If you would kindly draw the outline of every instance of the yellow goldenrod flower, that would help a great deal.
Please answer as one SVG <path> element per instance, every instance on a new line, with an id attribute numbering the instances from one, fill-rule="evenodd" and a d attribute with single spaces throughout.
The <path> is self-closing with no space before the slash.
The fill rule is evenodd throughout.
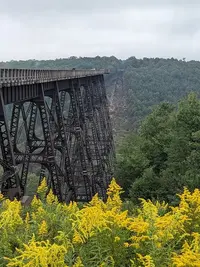
<path id="1" fill-rule="evenodd" d="M 96 194 L 88 204 L 81 205 L 71 201 L 68 205 L 58 202 L 51 189 L 45 201 L 42 201 L 35 196 L 29 207 L 23 207 L 20 202 L 16 200 L 12 201 L 3 199 L 0 206 L 0 265 L 7 266 L 1 255 L 2 252 L 10 258 L 3 258 L 8 261 L 7 267 L 65 267 L 69 266 L 74 267 L 93 266 L 112 267 L 116 266 L 149 267 L 159 266 L 174 267 L 200 267 L 200 190 L 196 189 L 192 192 L 185 188 L 183 194 L 180 195 L 180 203 L 175 207 L 170 207 L 165 203 L 154 202 L 147 200 L 141 200 L 141 205 L 134 209 L 132 215 L 122 209 L 122 201 L 120 197 L 121 189 L 113 179 L 108 190 L 108 199 L 104 203 Z M 46 186 L 44 180 L 39 189 L 39 193 L 46 194 Z M 16 252 L 12 252 L 16 246 Z M 33 235 L 32 239 L 29 237 Z"/>
<path id="2" fill-rule="evenodd" d="M 38 233 L 38 234 L 42 236 L 47 234 L 48 233 L 48 229 L 47 224 L 45 220 L 43 220 L 39 228 Z"/>
<path id="3" fill-rule="evenodd" d="M 76 263 L 71 267 L 84 267 L 84 266 L 80 257 L 79 257 L 76 259 Z"/>
<path id="4" fill-rule="evenodd" d="M 16 267 L 20 266 L 29 267 L 66 267 L 64 260 L 65 254 L 67 251 L 65 247 L 61 245 L 62 246 L 60 246 L 56 244 L 51 244 L 48 240 L 46 241 L 36 242 L 34 236 L 29 243 L 28 245 L 24 244 L 24 250 L 20 249 L 16 249 L 19 255 L 11 259 L 5 257 L 5 259 L 9 261 L 7 265 L 9 267 Z"/>
<path id="5" fill-rule="evenodd" d="M 22 208 L 21 203 L 16 200 L 12 201 L 7 200 L 3 203 L 4 205 L 5 210 L 0 213 L 0 230 L 5 229 L 3 230 L 10 229 L 14 229 L 18 226 L 23 224 L 23 221 L 21 217 L 21 210 Z"/>
<path id="6" fill-rule="evenodd" d="M 128 248 L 129 247 L 129 243 L 127 242 L 125 242 L 124 245 L 124 247 Z"/>
<path id="7" fill-rule="evenodd" d="M 120 237 L 116 236 L 114 239 L 114 242 L 116 242 L 120 241 Z"/>
<path id="8" fill-rule="evenodd" d="M 140 262 L 142 263 L 144 267 L 155 267 L 155 265 L 150 255 L 142 256 L 141 254 L 137 254 Z"/>
<path id="9" fill-rule="evenodd" d="M 30 227 L 30 215 L 28 211 L 26 214 L 25 221 L 25 225 L 26 229 L 29 229 Z"/>
<path id="10" fill-rule="evenodd" d="M 175 255 L 172 258 L 174 266 L 179 267 L 196 267 L 200 266 L 200 234 L 198 233 L 193 233 L 192 236 L 193 236 L 193 240 L 190 245 L 186 240 L 182 248 L 181 254 L 172 253 Z"/>
<path id="11" fill-rule="evenodd" d="M 42 206 L 42 203 L 40 199 L 39 199 L 34 195 L 33 199 L 31 203 L 31 206 L 36 209 L 41 206 Z"/>
<path id="12" fill-rule="evenodd" d="M 43 178 L 42 182 L 41 183 L 38 187 L 37 192 L 38 195 L 43 201 L 45 197 L 48 189 L 47 185 L 46 178 Z"/>
<path id="13" fill-rule="evenodd" d="M 54 204 L 58 204 L 58 199 L 57 198 L 53 193 L 52 189 L 51 188 L 46 198 L 46 203 L 50 205 L 54 203 Z"/>

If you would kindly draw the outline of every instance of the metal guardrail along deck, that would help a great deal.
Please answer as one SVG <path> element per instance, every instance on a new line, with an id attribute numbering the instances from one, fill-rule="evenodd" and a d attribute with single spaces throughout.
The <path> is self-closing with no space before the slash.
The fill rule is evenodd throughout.
<path id="1" fill-rule="evenodd" d="M 39 83 L 44 82 L 48 82 L 58 80 L 63 80 L 77 78 L 107 74 L 109 73 L 109 70 L 103 69 L 97 70 L 93 69 L 79 70 L 74 69 L 70 70 L 62 70 L 40 69 L 4 69 L 0 68 L 0 86 L 20 85 L 25 84 Z"/>

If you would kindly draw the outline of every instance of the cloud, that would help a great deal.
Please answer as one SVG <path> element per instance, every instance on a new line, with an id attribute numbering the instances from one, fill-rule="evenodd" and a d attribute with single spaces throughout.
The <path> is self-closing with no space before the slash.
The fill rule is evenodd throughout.
<path id="1" fill-rule="evenodd" d="M 97 1 L 87 0 L 83 1 L 53 0 L 17 0 L 19 1 L 9 0 L 6 1 L 0 0 L 0 30 L 1 34 L 0 51 L 0 60 L 23 59 L 33 58 L 38 59 L 42 59 L 66 57 L 73 55 L 79 56 L 114 55 L 121 58 L 126 58 L 131 56 L 142 57 L 174 57 L 192 59 L 200 59 L 200 50 L 199 46 L 200 38 L 200 2 L 192 0 L 167 0 L 160 1 L 154 0 L 134 0 L 106 0 Z"/>
<path id="2" fill-rule="evenodd" d="M 191 8 L 189 7 L 199 6 L 199 0 L 161 0 L 126 0 L 103 0 L 99 1 L 89 0 L 80 1 L 64 0 L 36 0 L 32 1 L 28 0 L 17 0 L 19 1 L 11 0 L 6 0 L 8 1 L 0 0 L 1 8 L 0 12 L 3 13 L 12 13 L 12 14 L 16 13 L 21 15 L 33 13 L 37 13 L 53 11 L 66 13 L 75 12 L 84 12 L 89 13 L 95 11 L 99 12 L 109 10 L 136 8 L 154 8 L 152 9 L 163 7 L 184 7 Z"/>

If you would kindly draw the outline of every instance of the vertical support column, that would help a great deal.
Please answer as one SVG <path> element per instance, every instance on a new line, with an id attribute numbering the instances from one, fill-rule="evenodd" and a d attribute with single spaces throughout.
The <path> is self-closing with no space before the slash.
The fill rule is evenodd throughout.
<path id="1" fill-rule="evenodd" d="M 69 140 L 71 136 L 71 133 L 73 121 L 73 114 L 72 105 L 70 101 L 70 103 L 69 110 L 65 125 L 66 132 L 67 136 L 67 140 Z"/>
<path id="2" fill-rule="evenodd" d="M 88 144 L 89 141 L 88 126 L 86 123 L 87 119 L 86 116 L 87 114 L 86 113 L 88 106 L 84 106 L 84 99 L 86 95 L 86 93 L 85 88 L 80 86 L 80 82 L 81 81 L 77 80 L 77 86 L 75 91 L 78 103 L 79 115 L 79 121 L 82 132 L 82 143 L 84 156 L 86 164 L 88 179 L 89 180 L 91 184 L 91 188 L 92 194 L 93 195 L 97 192 L 96 189 L 96 185 L 94 181 L 95 179 L 93 175 L 93 171 L 94 171 L 93 167 L 93 163 L 91 157 L 90 158 L 91 152 L 91 148 Z M 81 90 L 82 88 L 82 92 Z"/>
<path id="3" fill-rule="evenodd" d="M 64 168 L 66 175 L 64 178 L 65 187 L 66 192 L 62 192 L 64 193 L 64 197 L 67 202 L 70 200 L 76 200 L 76 195 L 73 177 L 72 176 L 71 164 L 69 154 L 67 141 L 67 137 L 66 135 L 64 122 L 63 115 L 63 110 L 66 93 L 61 92 L 61 98 L 59 98 L 59 86 L 57 81 L 56 84 L 56 93 L 57 97 L 56 102 L 56 112 L 58 125 L 58 129 L 61 140 L 62 148 L 62 155 L 64 164 Z"/>
<path id="4" fill-rule="evenodd" d="M 50 108 L 44 98 L 46 108 L 48 115 L 49 122 L 51 133 L 51 139 L 53 144 L 54 145 L 55 140 L 57 136 L 57 132 L 56 117 L 56 103 L 57 99 L 56 88 L 55 89 L 49 92 L 48 95 L 51 99 L 51 103 Z M 42 164 L 40 173 L 39 186 L 44 176 L 45 172 L 45 168 L 46 169 L 44 164 Z M 48 176 L 47 179 L 47 183 L 49 190 L 52 186 L 52 180 L 50 176 Z M 53 146 L 54 154 L 54 161 L 56 161 L 56 151 L 55 147 Z M 45 147 L 44 152 L 48 158 L 48 153 Z M 58 172 L 58 169 L 56 165 L 57 170 Z"/>
<path id="5" fill-rule="evenodd" d="M 55 122 L 56 116 L 56 106 L 58 97 L 57 95 L 56 88 L 55 88 L 51 96 L 52 96 L 52 100 L 51 107 L 49 111 L 50 115 L 49 113 L 49 122 L 52 135 L 52 139 L 54 140 L 55 139 L 56 127 L 56 120 Z"/>
<path id="6" fill-rule="evenodd" d="M 29 126 L 27 122 L 27 117 L 24 110 L 24 108 L 22 105 L 22 115 L 25 127 L 27 140 L 26 141 L 26 147 L 23 164 L 21 178 L 21 185 L 23 192 L 24 195 L 26 187 L 28 172 L 29 167 L 31 152 L 31 147 L 34 136 L 35 127 L 36 123 L 37 111 L 37 105 L 34 103 L 30 103 L 30 112 Z"/>
<path id="7" fill-rule="evenodd" d="M 87 130 L 86 137 L 86 145 L 90 154 L 91 159 L 93 168 L 93 186 L 95 190 L 95 193 L 98 192 L 99 196 L 103 198 L 104 200 L 106 197 L 106 186 L 107 186 L 106 182 L 104 178 L 104 166 L 102 160 L 102 158 L 100 152 L 100 144 L 97 135 L 97 131 L 95 125 L 93 109 L 92 102 L 92 87 L 91 80 L 92 79 L 88 78 L 88 82 L 89 83 L 84 86 L 86 94 L 85 97 L 86 112 L 86 116 L 88 121 L 86 123 L 86 132 Z"/>
<path id="8" fill-rule="evenodd" d="M 107 99 L 105 83 L 103 75 L 102 74 L 99 78 L 100 85 L 101 89 L 100 92 L 101 92 L 100 96 L 102 99 L 103 106 L 105 111 L 105 117 L 107 125 L 107 126 L 109 133 L 109 139 L 112 149 L 113 155 L 115 158 L 115 154 L 114 141 L 112 131 L 112 125 L 109 112 L 108 99 Z"/>
<path id="9" fill-rule="evenodd" d="M 4 174 L 2 178 L 2 182 L 1 191 L 5 194 L 12 199 L 16 196 L 21 194 L 20 189 L 19 177 L 17 172 L 14 155 L 12 142 L 8 126 L 8 124 L 5 111 L 4 101 L 3 96 L 2 89 L 0 89 L 0 142 L 2 153 L 3 158 L 3 162 Z"/>
<path id="10" fill-rule="evenodd" d="M 14 151 L 15 150 L 17 141 L 17 136 L 19 121 L 21 106 L 21 104 L 13 104 L 12 114 L 10 126 L 10 132 L 11 140 L 13 147 Z"/>
<path id="11" fill-rule="evenodd" d="M 109 113 L 108 100 L 107 98 L 105 84 L 103 75 L 99 76 L 99 84 L 100 88 L 99 93 L 100 91 L 100 97 L 102 105 L 102 111 L 106 125 L 106 134 L 107 132 L 106 141 L 106 162 L 108 167 L 109 167 L 108 171 L 108 175 L 109 175 L 108 179 L 111 179 L 114 171 L 113 169 L 115 158 L 115 154 L 114 141 L 112 131 L 112 126 L 110 117 Z"/>
<path id="12" fill-rule="evenodd" d="M 49 171 L 51 176 L 51 180 L 54 194 L 57 195 L 59 201 L 62 201 L 61 182 L 59 176 L 58 170 L 55 159 L 54 146 L 52 135 L 52 133 L 49 120 L 48 113 L 45 101 L 44 96 L 43 84 L 41 84 L 40 91 L 40 99 L 37 101 L 37 105 L 40 113 L 43 131 L 45 141 L 46 149 L 48 164 Z"/>
<path id="13" fill-rule="evenodd" d="M 108 186 L 113 174 L 113 160 L 114 150 L 113 144 L 112 129 L 110 122 L 109 112 L 108 105 L 105 88 L 104 80 L 103 76 L 97 76 L 93 82 L 93 94 L 94 92 L 93 102 L 94 112 L 97 123 L 96 124 L 98 131 L 98 136 L 100 141 L 101 151 L 101 155 L 103 162 L 105 177 Z"/>
<path id="14" fill-rule="evenodd" d="M 64 105 L 66 97 L 66 91 L 61 91 L 60 95 L 61 93 L 60 100 L 60 104 L 62 112 L 63 112 Z"/>
<path id="15" fill-rule="evenodd" d="M 96 121 L 96 125 L 98 137 L 100 142 L 101 150 L 101 154 L 103 155 L 105 151 L 106 130 L 106 126 L 104 121 L 103 118 L 102 109 L 102 105 L 99 93 L 100 88 L 98 86 L 98 77 L 95 77 L 92 82 L 93 101 L 93 106 L 94 114 Z"/>
<path id="16" fill-rule="evenodd" d="M 92 197 L 91 186 L 91 182 L 89 179 L 87 171 L 87 166 L 85 158 L 84 150 L 83 133 L 80 122 L 81 107 L 82 105 L 80 99 L 81 101 L 80 87 L 79 89 L 78 81 L 76 80 L 72 80 L 71 83 L 71 89 L 70 93 L 72 109 L 73 113 L 76 142 L 77 151 L 76 152 L 79 157 L 79 159 L 82 171 L 79 174 L 79 180 L 77 197 L 80 197 L 80 200 L 85 201 L 90 201 Z M 83 178 L 82 182 L 81 180 L 81 175 Z"/>

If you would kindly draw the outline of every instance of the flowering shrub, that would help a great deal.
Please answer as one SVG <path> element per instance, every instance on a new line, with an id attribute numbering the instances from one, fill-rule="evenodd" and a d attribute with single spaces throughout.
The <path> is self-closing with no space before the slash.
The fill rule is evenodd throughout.
<path id="1" fill-rule="evenodd" d="M 141 199 L 141 206 L 133 209 L 130 216 L 127 210 L 123 211 L 123 204 L 120 198 L 121 189 L 113 179 L 107 192 L 109 198 L 104 203 L 96 194 L 90 203 L 86 204 L 80 209 L 77 203 L 63 204 L 59 203 L 51 190 L 45 199 L 47 189 L 45 179 L 37 191 L 40 199 L 35 197 L 29 207 L 22 207 L 20 202 L 4 200 L 2 195 L 0 199 L 1 204 L 0 211 L 0 266 L 21 267 L 95 267 L 110 267 L 114 266 L 121 267 L 155 267 L 170 266 L 185 267 L 200 266 L 200 189 L 190 193 L 186 188 L 180 198 L 180 204 L 176 207 L 170 207 L 165 203 L 153 203 L 148 200 Z"/>

